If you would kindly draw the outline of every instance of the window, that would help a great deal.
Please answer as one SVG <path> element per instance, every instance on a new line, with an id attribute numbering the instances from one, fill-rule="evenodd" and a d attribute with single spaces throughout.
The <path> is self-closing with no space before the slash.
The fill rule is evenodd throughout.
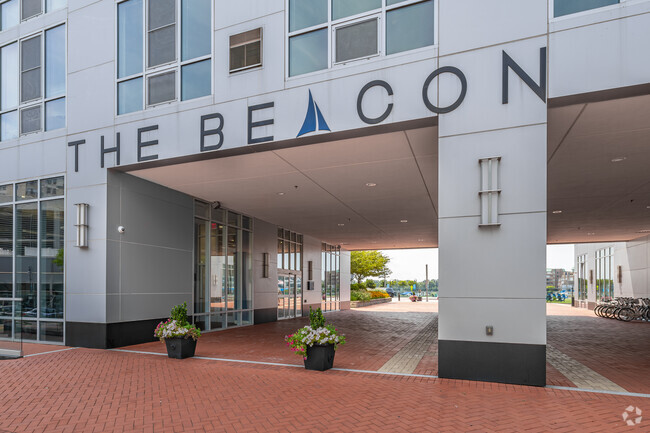
<path id="1" fill-rule="evenodd" d="M 230 72 L 236 72 L 254 67 L 261 66 L 262 62 L 261 54 L 262 34 L 262 29 L 258 28 L 250 31 L 230 36 Z"/>
<path id="2" fill-rule="evenodd" d="M 577 288 L 578 300 L 587 300 L 588 290 L 586 267 L 587 258 L 586 254 L 577 257 L 578 270 L 577 271 L 577 280 L 578 286 Z"/>
<path id="3" fill-rule="evenodd" d="M 596 281 L 596 300 L 599 301 L 604 298 L 614 298 L 614 272 L 613 249 L 612 247 L 601 249 L 596 251 L 596 261 L 595 265 Z"/>
<path id="4" fill-rule="evenodd" d="M 48 12 L 66 7 L 67 0 L 10 0 L 0 3 L 0 30 L 6 30 L 19 24 L 21 20 L 26 20 L 36 16 L 41 15 L 44 9 Z"/>
<path id="5" fill-rule="evenodd" d="M 204 202 L 195 201 L 194 247 L 195 255 L 194 264 L 195 268 L 194 303 L 193 322 L 202 330 L 215 330 L 253 324 L 252 261 L 252 235 L 250 218 L 222 209 L 216 209 Z"/>
<path id="6" fill-rule="evenodd" d="M 620 0 L 554 0 L 553 7 L 553 16 L 558 17 L 576 13 L 620 3 Z"/>
<path id="7" fill-rule="evenodd" d="M 4 326 L 4 332 L 0 333 L 0 338 L 10 339 L 21 337 L 26 340 L 44 341 L 64 343 L 64 272 L 63 263 L 65 243 L 64 232 L 64 199 L 65 187 L 63 176 L 53 178 L 34 180 L 0 186 L 0 274 L 0 297 L 22 297 L 22 303 L 0 302 L 0 319 Z"/>
<path id="8" fill-rule="evenodd" d="M 147 107 L 175 101 L 193 99 L 211 94 L 211 0 L 127 0 L 118 4 L 118 13 L 117 114 L 124 114 L 141 110 Z"/>
<path id="9" fill-rule="evenodd" d="M 321 288 L 322 294 L 321 307 L 322 311 L 340 310 L 340 247 L 330 245 L 323 243 L 321 250 Z"/>
<path id="10" fill-rule="evenodd" d="M 433 45 L 435 41 L 434 25 L 435 7 L 434 0 L 306 0 L 289 0 L 288 39 L 287 43 L 289 56 L 288 63 L 289 77 L 317 71 L 341 64 L 382 55 L 388 55 Z"/>
<path id="11" fill-rule="evenodd" d="M 10 43 L 0 48 L 0 140 L 16 139 L 21 134 L 65 128 L 66 59 L 65 42 L 65 25 L 59 25 L 15 42 Z"/>

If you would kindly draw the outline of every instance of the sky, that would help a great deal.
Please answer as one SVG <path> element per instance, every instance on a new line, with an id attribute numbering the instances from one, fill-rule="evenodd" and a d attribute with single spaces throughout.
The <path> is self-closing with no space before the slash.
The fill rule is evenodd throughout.
<path id="1" fill-rule="evenodd" d="M 425 280 L 425 265 L 429 264 L 429 279 L 438 279 L 438 249 L 405 249 L 403 250 L 384 250 L 382 252 L 390 257 L 389 268 L 393 271 L 388 279 L 396 279 L 400 280 L 413 279 L 420 281 Z M 574 247 L 572 243 L 571 245 L 551 245 L 547 246 L 547 268 L 562 268 L 570 270 L 574 268 Z"/>

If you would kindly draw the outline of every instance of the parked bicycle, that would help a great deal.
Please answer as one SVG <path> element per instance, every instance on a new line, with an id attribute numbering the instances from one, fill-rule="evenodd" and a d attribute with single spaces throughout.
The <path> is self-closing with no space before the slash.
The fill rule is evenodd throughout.
<path id="1" fill-rule="evenodd" d="M 639 298 L 620 297 L 613 299 L 604 299 L 594 308 L 594 313 L 600 317 L 615 319 L 627 322 L 635 320 L 646 321 L 650 321 L 650 298 Z"/>

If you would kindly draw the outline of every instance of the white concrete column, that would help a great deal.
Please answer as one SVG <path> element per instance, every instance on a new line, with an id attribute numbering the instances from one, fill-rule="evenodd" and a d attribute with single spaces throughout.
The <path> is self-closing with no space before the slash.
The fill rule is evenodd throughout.
<path id="1" fill-rule="evenodd" d="M 545 386 L 545 356 L 546 340 L 545 295 L 547 110 L 546 105 L 546 1 L 523 2 L 508 0 L 497 2 L 440 0 L 440 67 L 452 66 L 461 70 L 467 81 L 466 96 L 459 107 L 439 117 L 439 250 L 440 258 L 439 377 Z M 442 74 L 438 81 L 438 106 L 443 107 L 455 101 L 461 91 L 461 80 L 450 74 Z M 482 169 L 480 159 L 493 158 L 487 166 Z M 508 81 L 505 88 L 504 70 Z"/>

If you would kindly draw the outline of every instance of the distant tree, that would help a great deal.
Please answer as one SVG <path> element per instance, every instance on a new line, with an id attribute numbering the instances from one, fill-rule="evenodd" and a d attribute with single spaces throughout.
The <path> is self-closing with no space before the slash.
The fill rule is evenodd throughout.
<path id="1" fill-rule="evenodd" d="M 391 272 L 387 265 L 389 264 L 390 258 L 379 251 L 352 251 L 351 256 L 351 275 L 359 284 L 363 280 L 369 277 L 378 277 L 391 274 Z"/>

